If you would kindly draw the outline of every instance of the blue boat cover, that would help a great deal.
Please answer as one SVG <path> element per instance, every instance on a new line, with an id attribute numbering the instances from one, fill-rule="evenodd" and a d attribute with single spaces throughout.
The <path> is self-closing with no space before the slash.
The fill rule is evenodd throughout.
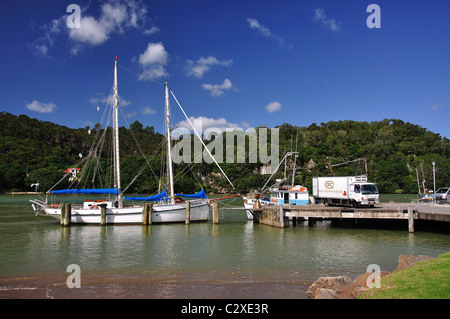
<path id="1" fill-rule="evenodd" d="M 207 196 L 204 190 L 202 188 L 202 190 L 195 194 L 176 194 L 176 196 L 179 196 L 193 198 L 207 198 Z"/>
<path id="2" fill-rule="evenodd" d="M 55 194 L 110 194 L 117 195 L 120 193 L 120 189 L 116 188 L 106 188 L 104 189 L 65 189 L 61 190 L 51 191 L 48 193 Z"/>
<path id="3" fill-rule="evenodd" d="M 124 197 L 124 199 L 128 200 L 147 201 L 165 201 L 169 199 L 164 189 L 161 193 L 151 196 L 146 197 L 142 196 L 136 197 Z"/>

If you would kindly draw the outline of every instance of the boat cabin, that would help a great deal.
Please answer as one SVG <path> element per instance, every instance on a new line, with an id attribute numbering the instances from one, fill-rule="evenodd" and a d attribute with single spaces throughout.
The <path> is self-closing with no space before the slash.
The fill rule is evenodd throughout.
<path id="1" fill-rule="evenodd" d="M 271 191 L 270 196 L 270 201 L 277 204 L 290 205 L 307 205 L 309 202 L 309 194 L 307 188 L 299 185 L 294 186 L 281 186 L 278 188 Z"/>

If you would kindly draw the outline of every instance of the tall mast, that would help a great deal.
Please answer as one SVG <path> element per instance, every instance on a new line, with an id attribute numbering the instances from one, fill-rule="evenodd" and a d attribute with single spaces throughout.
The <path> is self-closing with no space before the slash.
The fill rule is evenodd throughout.
<path id="1" fill-rule="evenodd" d="M 113 135 L 114 157 L 114 187 L 119 189 L 118 199 L 119 205 L 120 208 L 122 205 L 122 196 L 121 192 L 120 173 L 119 145 L 119 136 L 118 113 L 118 96 L 117 73 L 117 57 L 116 57 L 114 69 L 114 93 L 113 116 Z"/>
<path id="2" fill-rule="evenodd" d="M 170 194 L 169 192 L 170 203 L 173 204 L 175 203 L 174 198 L 173 174 L 171 151 L 171 142 L 170 131 L 171 131 L 170 127 L 171 125 L 170 120 L 169 97 L 169 93 L 168 84 L 166 81 L 165 94 L 165 103 L 166 121 L 166 125 L 167 153 L 167 167 L 168 175 L 170 186 Z"/>

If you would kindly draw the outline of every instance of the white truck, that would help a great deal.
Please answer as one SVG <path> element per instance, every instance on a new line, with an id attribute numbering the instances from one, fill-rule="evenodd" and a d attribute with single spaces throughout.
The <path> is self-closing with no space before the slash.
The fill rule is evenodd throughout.
<path id="1" fill-rule="evenodd" d="M 374 183 L 369 183 L 366 175 L 355 176 L 313 177 L 313 196 L 316 202 L 323 202 L 327 205 L 333 204 L 350 205 L 357 207 L 361 205 L 367 205 L 372 207 L 379 202 L 379 195 L 377 187 Z"/>

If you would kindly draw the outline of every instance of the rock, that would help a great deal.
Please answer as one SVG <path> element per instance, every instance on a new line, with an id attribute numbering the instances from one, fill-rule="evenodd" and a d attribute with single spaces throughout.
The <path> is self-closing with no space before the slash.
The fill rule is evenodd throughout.
<path id="1" fill-rule="evenodd" d="M 427 261 L 431 259 L 433 259 L 433 257 L 424 255 L 400 255 L 398 259 L 398 266 L 396 270 L 394 271 L 397 271 L 412 267 L 412 266 L 418 262 Z"/>
<path id="2" fill-rule="evenodd" d="M 308 289 L 306 293 L 310 299 L 354 299 L 358 298 L 369 289 L 367 285 L 367 280 L 374 272 L 367 272 L 357 277 L 353 282 L 349 277 L 344 276 L 328 277 L 322 277 L 315 281 Z M 433 257 L 424 255 L 400 255 L 398 259 L 398 266 L 395 271 L 401 270 L 412 267 L 416 263 L 433 259 Z M 382 271 L 380 273 L 381 278 L 390 274 L 390 272 Z"/>
<path id="3" fill-rule="evenodd" d="M 343 286 L 338 288 L 337 291 L 337 292 L 341 298 L 350 299 L 354 299 L 354 290 L 362 287 L 356 286 L 353 282 L 348 285 Z"/>
<path id="4" fill-rule="evenodd" d="M 367 288 L 367 278 L 374 272 L 367 272 L 357 277 L 353 282 L 356 286 L 363 287 Z M 390 272 L 385 271 L 381 271 L 380 274 L 381 278 L 390 274 Z"/>
<path id="5" fill-rule="evenodd" d="M 342 288 L 350 285 L 354 282 L 348 277 L 344 276 L 339 276 L 335 277 L 322 277 L 315 281 L 309 288 L 306 294 L 310 298 L 314 300 L 319 293 L 328 296 L 333 295 L 328 291 L 321 292 L 319 289 L 323 289 L 332 290 L 337 294 L 341 294 Z"/>
<path id="6" fill-rule="evenodd" d="M 342 299 L 341 295 L 334 290 L 325 288 L 318 288 L 316 291 L 314 299 Z"/>
<path id="7" fill-rule="evenodd" d="M 352 298 L 357 299 L 364 293 L 368 291 L 370 289 L 366 287 L 362 287 L 358 286 L 352 290 Z"/>

